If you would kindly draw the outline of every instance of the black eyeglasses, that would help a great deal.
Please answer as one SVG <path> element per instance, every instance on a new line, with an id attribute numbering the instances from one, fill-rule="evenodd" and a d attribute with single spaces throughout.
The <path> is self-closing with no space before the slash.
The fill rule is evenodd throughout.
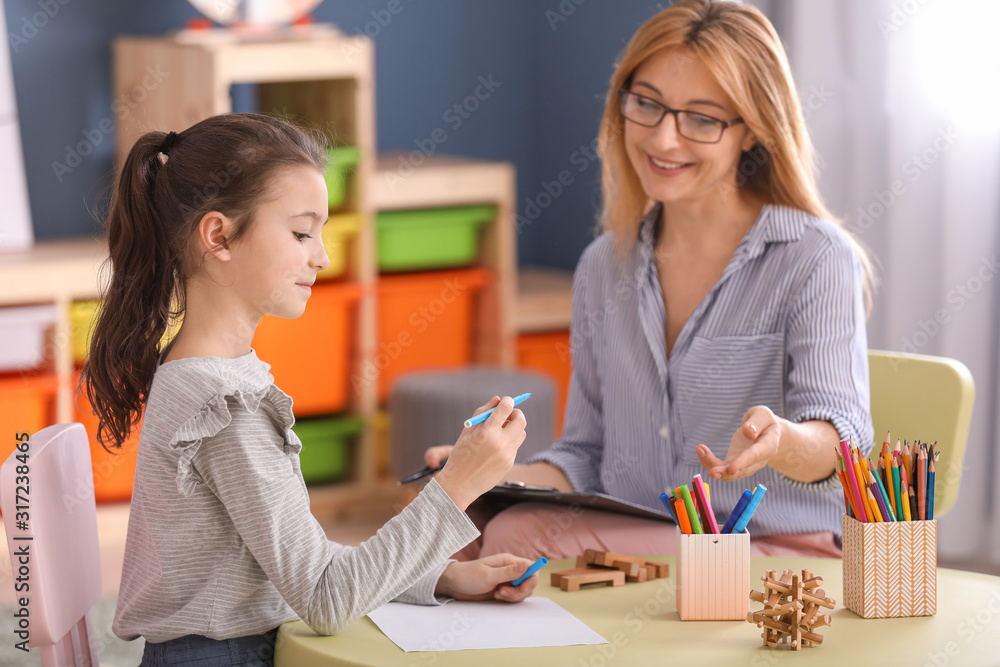
<path id="1" fill-rule="evenodd" d="M 745 122 L 740 117 L 727 122 L 708 115 L 692 111 L 671 109 L 654 100 L 622 88 L 619 92 L 619 111 L 627 120 L 646 127 L 656 127 L 667 114 L 674 114 L 677 132 L 680 136 L 693 142 L 710 144 L 719 142 L 726 128 Z"/>

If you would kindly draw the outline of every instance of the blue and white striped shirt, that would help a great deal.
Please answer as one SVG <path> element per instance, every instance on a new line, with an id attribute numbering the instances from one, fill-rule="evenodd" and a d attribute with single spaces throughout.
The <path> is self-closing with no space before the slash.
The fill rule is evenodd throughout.
<path id="1" fill-rule="evenodd" d="M 600 492 L 661 510 L 658 493 L 691 481 L 698 472 L 708 479 L 694 448 L 703 442 L 722 460 L 747 408 L 765 404 L 777 415 L 793 422 L 825 420 L 867 452 L 874 442 L 870 405 L 862 268 L 843 229 L 797 209 L 768 205 L 742 240 L 718 283 L 710 290 L 681 329 L 668 359 L 665 344 L 665 311 L 654 255 L 654 238 L 661 207 L 656 205 L 641 223 L 638 240 L 624 265 L 618 260 L 610 232 L 600 236 L 584 252 L 575 271 L 571 336 L 572 372 L 563 437 L 531 460 L 549 462 L 563 471 L 577 492 Z M 751 476 L 733 481 L 710 480 L 712 505 L 721 526 L 744 490 L 763 482 L 769 491 L 748 527 L 752 535 L 830 531 L 839 535 L 843 498 L 836 476 L 811 485 L 796 482 L 767 466 Z"/>

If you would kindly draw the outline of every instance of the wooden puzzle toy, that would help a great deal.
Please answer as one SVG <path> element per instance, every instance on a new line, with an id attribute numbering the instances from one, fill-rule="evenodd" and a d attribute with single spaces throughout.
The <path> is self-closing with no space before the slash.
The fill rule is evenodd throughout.
<path id="1" fill-rule="evenodd" d="M 825 592 L 819 588 L 823 582 L 822 578 L 814 575 L 811 570 L 802 570 L 801 576 L 786 568 L 778 580 L 776 571 L 769 569 L 761 579 L 764 583 L 765 592 L 750 591 L 750 599 L 764 604 L 764 610 L 748 613 L 747 621 L 763 629 L 762 637 L 765 645 L 772 647 L 787 641 L 793 650 L 800 650 L 802 646 L 814 646 L 822 643 L 823 637 L 815 632 L 816 628 L 831 624 L 831 617 L 827 614 L 820 614 L 821 608 L 834 609 L 836 601 L 825 596 Z"/>

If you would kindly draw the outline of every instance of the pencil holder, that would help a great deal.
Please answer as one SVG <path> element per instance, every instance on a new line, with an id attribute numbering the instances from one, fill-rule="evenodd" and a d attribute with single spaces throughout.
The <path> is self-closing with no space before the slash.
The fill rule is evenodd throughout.
<path id="1" fill-rule="evenodd" d="M 842 520 L 843 530 L 843 562 L 844 606 L 864 618 L 878 618 L 927 616 L 936 614 L 937 590 L 936 549 L 936 520 L 862 523 L 844 513 Z"/>
<path id="2" fill-rule="evenodd" d="M 747 531 L 737 534 L 682 534 L 678 528 L 677 545 L 677 568 L 676 589 L 677 607 L 681 620 L 745 620 L 749 611 L 750 571 L 750 536 Z"/>

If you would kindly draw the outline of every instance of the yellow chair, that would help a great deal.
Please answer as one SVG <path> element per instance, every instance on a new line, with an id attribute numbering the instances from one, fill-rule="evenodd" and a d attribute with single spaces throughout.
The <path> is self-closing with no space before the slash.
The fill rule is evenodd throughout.
<path id="1" fill-rule="evenodd" d="M 891 430 L 893 438 L 914 439 L 939 443 L 941 455 L 936 467 L 934 513 L 935 519 L 948 511 L 957 499 L 975 392 L 972 375 L 965 365 L 953 359 L 895 352 L 871 350 L 869 354 L 871 407 L 877 449 L 886 432 Z"/>

